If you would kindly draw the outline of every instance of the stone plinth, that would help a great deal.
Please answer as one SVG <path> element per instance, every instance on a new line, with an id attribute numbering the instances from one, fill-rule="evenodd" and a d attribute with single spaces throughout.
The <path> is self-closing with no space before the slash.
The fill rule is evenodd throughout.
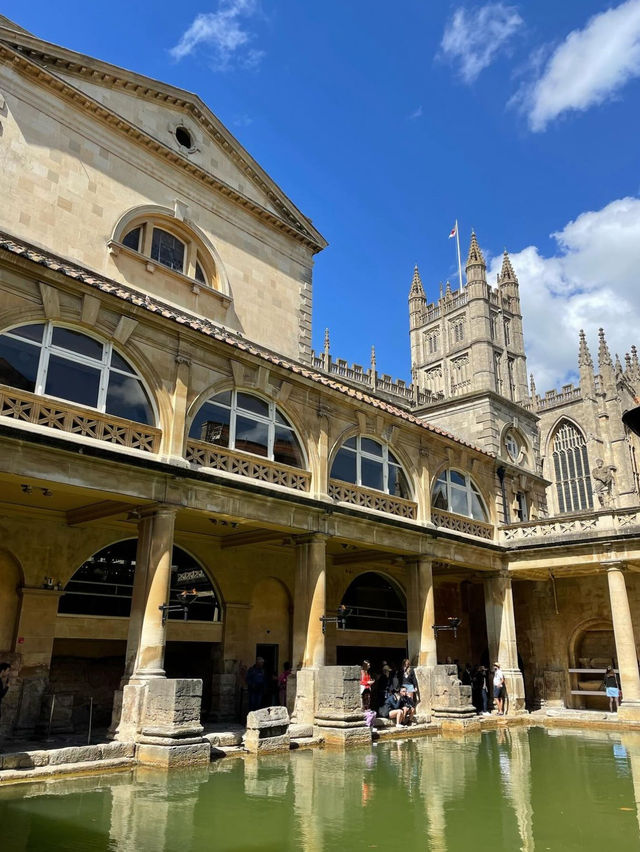
<path id="1" fill-rule="evenodd" d="M 288 751 L 290 747 L 289 722 L 289 715 L 286 707 L 278 706 L 273 706 L 249 712 L 247 717 L 246 732 L 244 739 L 245 748 L 253 753 Z"/>
<path id="2" fill-rule="evenodd" d="M 288 678 L 287 693 L 291 689 L 295 689 L 294 709 L 290 720 L 297 725 L 312 726 L 314 722 L 316 705 L 316 687 L 317 669 L 302 668 Z"/>
<path id="3" fill-rule="evenodd" d="M 471 686 L 462 685 L 458 678 L 457 665 L 434 665 L 431 674 L 432 719 L 436 721 L 452 723 L 459 727 L 468 727 L 471 721 L 477 722 L 477 715 L 476 710 L 471 701 Z"/>
<path id="4" fill-rule="evenodd" d="M 170 746 L 139 743 L 136 750 L 136 757 L 139 764 L 143 766 L 150 766 L 165 769 L 186 766 L 192 767 L 198 765 L 204 765 L 210 763 L 211 747 L 209 741 L 204 742 Z"/>
<path id="5" fill-rule="evenodd" d="M 209 717 L 212 721 L 220 722 L 233 721 L 236 717 L 236 688 L 237 678 L 235 673 L 230 674 L 225 674 L 213 675 L 211 681 L 211 709 Z"/>
<path id="6" fill-rule="evenodd" d="M 371 742 L 371 730 L 365 723 L 359 686 L 360 670 L 358 666 L 325 666 L 318 669 L 316 686 L 317 694 L 317 706 L 315 716 L 315 735 L 323 737 L 326 745 L 340 746 L 366 744 Z"/>

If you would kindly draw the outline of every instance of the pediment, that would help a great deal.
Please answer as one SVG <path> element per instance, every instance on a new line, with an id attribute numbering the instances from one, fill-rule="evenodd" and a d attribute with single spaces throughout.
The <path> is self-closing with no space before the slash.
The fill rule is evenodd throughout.
<path id="1" fill-rule="evenodd" d="M 0 19 L 0 41 L 19 52 L 46 72 L 99 103 L 108 111 L 165 147 L 178 163 L 183 159 L 186 168 L 201 170 L 238 196 L 238 200 L 246 199 L 302 234 L 319 249 L 326 247 L 324 238 L 203 102 L 193 94 L 44 41 L 18 28 L 6 19 Z M 180 144 L 176 136 L 176 128 L 183 126 L 189 131 L 193 143 L 190 149 Z"/>

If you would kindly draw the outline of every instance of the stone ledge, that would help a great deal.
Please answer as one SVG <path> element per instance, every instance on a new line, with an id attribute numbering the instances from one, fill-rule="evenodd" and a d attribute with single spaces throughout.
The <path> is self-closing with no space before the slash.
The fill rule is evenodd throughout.
<path id="1" fill-rule="evenodd" d="M 86 761 L 75 763 L 58 764 L 35 767 L 30 769 L 8 770 L 0 770 L 0 786 L 16 783 L 22 783 L 68 775 L 81 775 L 85 774 L 98 775 L 104 772 L 129 770 L 135 767 L 137 761 L 133 758 L 117 758 L 108 760 Z"/>

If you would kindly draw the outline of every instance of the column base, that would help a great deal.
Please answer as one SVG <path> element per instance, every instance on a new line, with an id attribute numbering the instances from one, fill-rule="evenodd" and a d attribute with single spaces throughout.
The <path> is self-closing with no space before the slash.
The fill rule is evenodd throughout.
<path id="1" fill-rule="evenodd" d="M 207 765 L 210 761 L 211 751 L 211 745 L 207 740 L 199 743 L 172 745 L 155 745 L 147 743 L 139 743 L 136 749 L 136 757 L 140 766 L 150 766 L 163 769 L 185 766 Z"/>
<path id="2" fill-rule="evenodd" d="M 503 674 L 507 692 L 507 701 L 506 716 L 520 715 L 526 712 L 525 707 L 524 681 L 521 671 L 517 669 L 503 669 Z"/>
<path id="3" fill-rule="evenodd" d="M 640 722 L 640 701 L 629 701 L 623 700 L 618 709 L 617 718 L 623 721 L 629 721 Z"/>

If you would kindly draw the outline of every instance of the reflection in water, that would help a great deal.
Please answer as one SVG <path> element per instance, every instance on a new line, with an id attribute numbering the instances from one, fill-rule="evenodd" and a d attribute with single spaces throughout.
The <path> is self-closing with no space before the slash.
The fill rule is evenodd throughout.
<path id="1" fill-rule="evenodd" d="M 640 734 L 583 733 L 516 728 L 458 738 L 430 737 L 414 740 L 389 742 L 352 751 L 302 750 L 284 755 L 226 758 L 204 769 L 160 773 L 142 769 L 124 774 L 36 784 L 0 789 L 1 852 L 68 852 L 181 852 L 258 850 L 319 852 L 368 849 L 407 848 L 443 852 L 485 848 L 500 852 L 578 849 L 582 852 L 613 848 L 619 852 L 640 847 Z"/>

